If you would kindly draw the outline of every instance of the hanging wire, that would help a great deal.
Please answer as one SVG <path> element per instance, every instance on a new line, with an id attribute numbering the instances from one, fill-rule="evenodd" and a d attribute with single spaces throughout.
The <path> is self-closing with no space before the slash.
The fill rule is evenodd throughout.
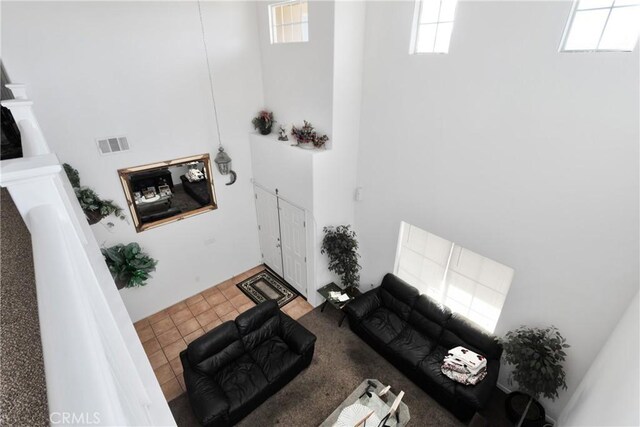
<path id="1" fill-rule="evenodd" d="M 219 145 L 219 147 L 222 147 L 221 137 L 219 123 L 215 98 L 214 93 L 212 77 L 210 62 L 208 54 L 208 50 L 206 40 L 204 26 L 200 0 L 197 1 L 201 28 L 203 43 L 207 65 L 208 76 L 210 85 L 210 91 L 212 100 L 214 116 L 216 124 L 216 128 Z"/>

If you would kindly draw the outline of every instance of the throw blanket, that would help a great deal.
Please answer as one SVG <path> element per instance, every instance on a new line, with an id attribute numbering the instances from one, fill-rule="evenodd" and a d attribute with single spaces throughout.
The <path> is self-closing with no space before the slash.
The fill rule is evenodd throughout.
<path id="1" fill-rule="evenodd" d="M 458 372 L 448 369 L 443 365 L 441 369 L 443 374 L 454 381 L 458 382 L 465 385 L 475 385 L 486 377 L 486 369 L 482 371 L 476 375 L 471 375 L 463 373 Z"/>
<path id="2" fill-rule="evenodd" d="M 463 347 L 459 346 L 450 350 L 444 360 L 441 369 L 444 375 L 457 382 L 468 385 L 474 385 L 486 377 L 486 359 L 485 357 Z"/>

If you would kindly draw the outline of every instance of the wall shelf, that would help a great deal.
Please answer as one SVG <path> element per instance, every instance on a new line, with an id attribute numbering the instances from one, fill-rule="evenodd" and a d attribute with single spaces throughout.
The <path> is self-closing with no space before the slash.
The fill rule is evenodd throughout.
<path id="1" fill-rule="evenodd" d="M 315 148 L 303 148 L 295 145 L 295 139 L 289 134 L 289 141 L 278 141 L 278 133 L 274 132 L 268 135 L 264 135 L 254 132 L 250 132 L 250 139 L 259 142 L 268 143 L 273 144 L 279 147 L 287 147 L 298 152 L 302 153 L 306 153 L 306 155 L 313 155 L 323 153 L 330 151 L 330 149 L 324 148 L 319 149 Z"/>

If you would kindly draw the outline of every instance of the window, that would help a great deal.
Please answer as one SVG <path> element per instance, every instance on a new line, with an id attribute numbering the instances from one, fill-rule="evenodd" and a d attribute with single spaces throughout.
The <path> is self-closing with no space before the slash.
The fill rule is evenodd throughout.
<path id="1" fill-rule="evenodd" d="M 396 258 L 394 273 L 401 278 L 417 288 L 421 293 L 425 294 L 449 307 L 453 311 L 464 315 L 490 332 L 494 331 L 513 278 L 513 269 L 461 247 L 454 243 L 407 223 L 402 222 Z"/>
<path id="2" fill-rule="evenodd" d="M 451 36 L 453 28 L 453 24 L 457 0 L 418 0 L 416 4 L 412 42 L 410 49 L 410 53 L 414 54 L 425 53 L 448 53 Z"/>
<path id="3" fill-rule="evenodd" d="M 308 28 L 308 6 L 307 1 L 294 0 L 281 2 L 269 5 L 270 31 L 272 44 L 277 43 L 305 42 L 309 41 Z"/>
<path id="4" fill-rule="evenodd" d="M 574 4 L 573 9 L 566 27 L 560 51 L 568 52 L 577 51 L 633 51 L 637 42 L 640 28 L 640 2 L 636 0 L 577 0 Z"/>

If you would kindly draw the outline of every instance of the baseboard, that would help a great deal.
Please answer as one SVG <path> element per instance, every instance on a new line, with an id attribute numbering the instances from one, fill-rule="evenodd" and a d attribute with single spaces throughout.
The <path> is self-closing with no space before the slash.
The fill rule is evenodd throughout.
<path id="1" fill-rule="evenodd" d="M 512 390 L 508 387 L 505 385 L 498 382 L 496 385 L 498 389 L 502 391 L 507 394 L 511 393 L 514 390 Z M 545 414 L 546 416 L 546 421 L 554 426 L 556 425 L 556 420 L 549 416 L 550 415 Z"/>

